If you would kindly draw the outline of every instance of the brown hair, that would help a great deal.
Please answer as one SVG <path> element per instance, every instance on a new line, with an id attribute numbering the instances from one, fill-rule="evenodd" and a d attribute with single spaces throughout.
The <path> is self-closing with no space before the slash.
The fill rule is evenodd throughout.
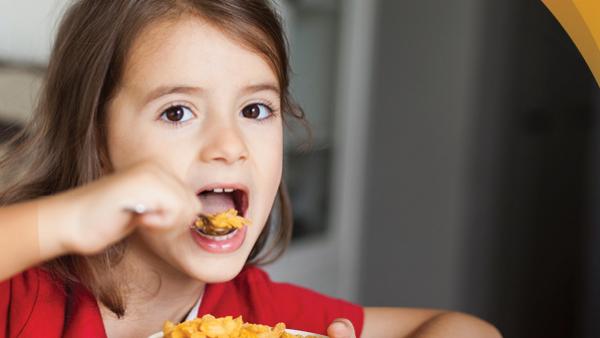
<path id="1" fill-rule="evenodd" d="M 114 0 L 110 1 L 78 0 L 68 9 L 61 23 L 50 59 L 45 83 L 32 119 L 21 133 L 10 143 L 9 150 L 0 161 L 0 167 L 6 187 L 0 195 L 0 203 L 4 205 L 61 192 L 91 182 L 110 170 L 106 139 L 105 110 L 119 83 L 129 50 L 135 38 L 145 27 L 159 19 L 175 20 L 184 15 L 195 15 L 222 29 L 228 35 L 265 57 L 276 74 L 280 85 L 282 112 L 303 122 L 304 114 L 289 95 L 289 65 L 286 40 L 278 17 L 268 0 Z M 123 241 L 94 256 L 67 255 L 47 263 L 46 268 L 68 287 L 72 283 L 82 283 L 106 306 L 118 316 L 123 316 L 125 309 L 124 293 L 110 270 L 123 256 L 127 241 Z M 292 218 L 291 209 L 285 186 L 282 181 L 278 190 L 279 225 L 271 225 L 271 215 L 248 259 L 248 263 L 261 264 L 274 260 L 283 253 L 291 235 Z"/>

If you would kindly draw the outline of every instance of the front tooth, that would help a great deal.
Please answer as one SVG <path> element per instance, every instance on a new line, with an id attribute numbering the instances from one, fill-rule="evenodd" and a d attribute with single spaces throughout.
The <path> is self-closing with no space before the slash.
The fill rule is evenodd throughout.
<path id="1" fill-rule="evenodd" d="M 223 189 L 221 188 L 215 188 L 213 191 L 213 192 L 218 193 L 223 193 Z"/>
<path id="2" fill-rule="evenodd" d="M 235 190 L 233 189 L 224 189 L 224 192 L 229 193 L 233 192 Z"/>

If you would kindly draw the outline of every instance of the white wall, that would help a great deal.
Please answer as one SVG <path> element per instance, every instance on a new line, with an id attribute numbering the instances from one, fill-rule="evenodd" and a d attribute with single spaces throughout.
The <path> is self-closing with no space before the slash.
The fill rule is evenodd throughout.
<path id="1" fill-rule="evenodd" d="M 63 11 L 65 6 L 69 2 L 66 0 L 0 0 L 0 11 L 1 15 L 0 26 L 0 61 L 6 61 L 22 63 L 46 64 L 47 62 L 57 21 Z"/>
<path id="2" fill-rule="evenodd" d="M 462 292 L 466 230 L 465 206 L 467 177 L 467 153 L 472 115 L 476 74 L 473 65 L 478 55 L 479 0 L 440 1 L 436 0 L 404 1 L 380 0 L 378 8 L 376 54 L 374 66 L 373 95 L 369 111 L 365 111 L 370 120 L 365 197 L 365 216 L 362 221 L 363 235 L 361 299 L 369 305 L 378 305 L 455 308 L 462 307 L 465 296 Z"/>
<path id="3" fill-rule="evenodd" d="M 29 117 L 32 110 L 41 85 L 43 69 L 47 63 L 57 23 L 68 1 L 64 0 L 0 0 L 0 66 L 5 63 L 6 67 L 0 67 L 0 118 L 11 121 L 22 121 Z"/>
<path id="4" fill-rule="evenodd" d="M 329 208 L 329 230 L 325 237 L 311 241 L 302 241 L 292 246 L 282 259 L 268 268 L 273 278 L 292 282 L 303 285 L 324 293 L 353 301 L 358 301 L 361 252 L 360 237 L 363 214 L 363 193 L 365 150 L 367 138 L 368 117 L 363 113 L 369 109 L 372 47 L 376 0 L 347 0 L 338 2 L 340 15 L 339 38 L 334 41 L 340 44 L 332 47 L 337 50 L 337 58 L 334 62 L 337 74 L 331 88 L 323 89 L 331 92 L 334 96 L 333 126 L 325 130 L 333 145 L 332 179 L 329 185 L 330 193 Z M 304 49 L 305 53 L 322 53 L 324 48 L 323 43 L 328 41 L 327 36 L 317 35 L 311 39 L 303 42 L 296 48 Z M 307 81 L 304 85 L 323 86 L 318 80 L 318 72 L 312 70 L 311 81 Z M 309 121 L 317 127 L 322 127 L 316 131 L 321 132 L 327 116 L 311 120 L 309 115 Z M 312 105 L 312 97 L 303 97 L 300 102 L 307 108 L 318 107 L 318 104 Z M 302 77 L 302 70 L 311 72 L 310 64 L 305 64 L 303 69 L 297 70 Z"/>
<path id="5" fill-rule="evenodd" d="M 40 72 L 19 68 L 4 68 L 0 67 L 0 118 L 5 121 L 10 121 L 23 122 L 28 118 L 33 110 L 42 82 L 42 76 Z"/>

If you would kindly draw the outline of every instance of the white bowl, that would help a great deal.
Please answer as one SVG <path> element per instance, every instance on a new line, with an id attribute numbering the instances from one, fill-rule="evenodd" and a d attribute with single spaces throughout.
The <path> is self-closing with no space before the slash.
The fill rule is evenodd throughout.
<path id="1" fill-rule="evenodd" d="M 288 329 L 285 331 L 291 334 L 306 336 L 314 336 L 318 337 L 327 338 L 327 336 L 325 336 L 308 332 L 295 330 Z"/>
<path id="2" fill-rule="evenodd" d="M 306 336 L 314 336 L 318 337 L 327 338 L 326 336 L 316 334 L 308 332 L 295 330 L 287 329 L 285 331 L 291 334 Z M 161 331 L 150 336 L 149 338 L 161 338 L 163 337 L 163 333 Z"/>

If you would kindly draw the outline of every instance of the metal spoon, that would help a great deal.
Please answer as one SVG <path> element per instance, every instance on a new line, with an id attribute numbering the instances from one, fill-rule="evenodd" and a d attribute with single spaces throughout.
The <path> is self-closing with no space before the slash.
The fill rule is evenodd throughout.
<path id="1" fill-rule="evenodd" d="M 128 212 L 135 213 L 133 214 L 141 215 L 147 213 L 153 212 L 153 210 L 149 208 L 145 205 L 141 203 L 136 203 L 138 204 L 123 207 L 123 211 Z"/>
<path id="2" fill-rule="evenodd" d="M 198 220 L 201 220 L 203 225 L 202 227 L 196 225 L 198 221 L 194 224 L 190 227 L 200 233 L 201 228 L 205 229 L 204 233 L 211 235 L 218 235 L 226 233 L 221 231 L 221 229 L 215 227 L 209 218 L 206 215 L 200 214 L 198 216 Z M 154 212 L 154 210 L 145 206 L 144 204 L 138 203 L 138 204 L 127 206 L 123 208 L 123 211 L 132 213 L 138 215 L 142 215 L 148 213 Z"/>
<path id="3" fill-rule="evenodd" d="M 215 236 L 224 235 L 232 231 L 232 229 L 216 227 L 209 217 L 203 214 L 199 214 L 195 224 L 191 227 L 199 233 L 211 235 Z M 197 224 L 201 222 L 201 225 Z"/>

